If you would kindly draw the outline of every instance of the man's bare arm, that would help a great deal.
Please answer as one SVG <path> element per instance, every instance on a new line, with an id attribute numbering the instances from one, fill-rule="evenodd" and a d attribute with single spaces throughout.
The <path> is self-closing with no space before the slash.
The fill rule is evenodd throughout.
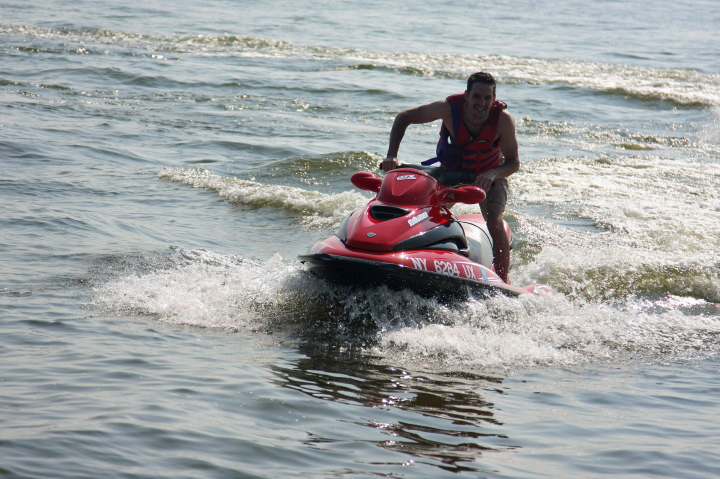
<path id="1" fill-rule="evenodd" d="M 381 164 L 384 171 L 389 171 L 398 166 L 397 156 L 401 142 L 408 127 L 412 124 L 419 124 L 428 123 L 440 119 L 446 121 L 450 121 L 451 112 L 449 103 L 443 99 L 435 102 L 400 112 L 395 119 L 391 130 L 388 150 L 385 161 Z"/>

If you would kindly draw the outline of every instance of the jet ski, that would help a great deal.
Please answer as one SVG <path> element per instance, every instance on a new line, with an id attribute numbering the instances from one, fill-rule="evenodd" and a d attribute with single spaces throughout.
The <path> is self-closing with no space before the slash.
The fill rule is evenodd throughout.
<path id="1" fill-rule="evenodd" d="M 471 296 L 498 294 L 517 296 L 524 294 L 536 295 L 552 291 L 551 287 L 536 284 L 520 287 L 505 283 L 495 272 L 493 266 L 492 240 L 482 214 L 466 214 L 454 217 L 449 208 L 455 203 L 478 204 L 485 200 L 485 192 L 478 187 L 463 183 L 471 183 L 472 179 L 444 169 L 402 164 L 401 167 L 390 171 L 382 178 L 368 171 L 355 173 L 350 180 L 357 188 L 377 193 L 365 206 L 352 212 L 342 221 L 336 234 L 313 245 L 308 253 L 298 257 L 310 272 L 333 283 L 358 287 L 385 285 L 393 289 L 409 289 L 422 296 L 444 299 L 465 299 Z M 509 225 L 505 224 L 506 233 L 512 245 L 512 235 Z"/>

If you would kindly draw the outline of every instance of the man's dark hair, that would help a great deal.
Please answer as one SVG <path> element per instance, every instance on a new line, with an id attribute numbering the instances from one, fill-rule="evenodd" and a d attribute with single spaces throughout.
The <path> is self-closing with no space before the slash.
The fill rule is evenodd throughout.
<path id="1" fill-rule="evenodd" d="M 494 78 L 490 73 L 482 72 L 476 72 L 469 77 L 467 81 L 467 91 L 471 91 L 473 83 L 479 83 L 489 85 L 494 87 L 496 86 L 496 82 Z"/>

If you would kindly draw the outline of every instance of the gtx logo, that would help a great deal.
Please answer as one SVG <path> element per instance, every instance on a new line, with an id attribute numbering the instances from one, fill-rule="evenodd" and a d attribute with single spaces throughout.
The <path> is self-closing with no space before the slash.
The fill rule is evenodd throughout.
<path id="1" fill-rule="evenodd" d="M 421 221 L 429 217 L 428 212 L 424 212 L 414 217 L 407 220 L 408 223 L 411 227 L 415 225 Z"/>
<path id="2" fill-rule="evenodd" d="M 416 175 L 410 174 L 406 175 L 399 176 L 397 177 L 397 181 L 408 180 L 414 180 L 417 178 Z"/>

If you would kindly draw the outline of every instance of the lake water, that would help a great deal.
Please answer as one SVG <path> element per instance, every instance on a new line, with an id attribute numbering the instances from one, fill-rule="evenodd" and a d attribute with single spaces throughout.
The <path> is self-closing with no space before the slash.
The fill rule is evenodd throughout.
<path id="1" fill-rule="evenodd" d="M 720 52 L 717 41 L 720 7 L 716 1 L 521 1 L 511 3 L 233 0 L 27 2 L 0 0 L 0 367 L 0 477 L 15 478 L 341 478 L 547 478 L 714 478 L 720 476 Z M 337 289 L 309 276 L 295 258 L 315 241 L 333 234 L 342 218 L 370 198 L 348 183 L 352 172 L 375 169 L 385 154 L 392 119 L 401 110 L 462 92 L 469 73 L 491 71 L 517 125 L 522 168 L 513 178 L 506 217 L 516 233 L 510 276 L 515 284 L 547 283 L 558 293 L 538 297 L 474 299 L 448 306 L 401 291 Z M 400 160 L 415 163 L 433 156 L 439 124 L 410 127 L 400 150 Z"/>

